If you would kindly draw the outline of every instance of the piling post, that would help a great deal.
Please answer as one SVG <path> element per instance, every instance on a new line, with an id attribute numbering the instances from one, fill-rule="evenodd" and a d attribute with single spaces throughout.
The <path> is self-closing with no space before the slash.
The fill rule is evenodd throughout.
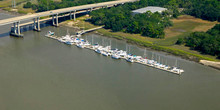
<path id="1" fill-rule="evenodd" d="M 37 17 L 37 31 L 40 31 L 40 24 L 39 17 Z"/>
<path id="2" fill-rule="evenodd" d="M 37 30 L 36 27 L 36 19 L 35 18 L 33 19 L 34 23 L 33 29 L 34 28 L 33 30 Z"/>
<path id="3" fill-rule="evenodd" d="M 74 10 L 74 22 L 76 19 L 76 10 Z"/>
<path id="4" fill-rule="evenodd" d="M 56 14 L 56 27 L 58 27 L 59 26 L 58 21 L 58 14 Z"/>
<path id="5" fill-rule="evenodd" d="M 70 20 L 72 20 L 72 12 L 70 12 Z"/>
<path id="6" fill-rule="evenodd" d="M 90 9 L 87 9 L 87 14 L 88 14 Z"/>
<path id="7" fill-rule="evenodd" d="M 20 26 L 19 25 L 20 21 L 18 21 L 17 24 L 17 32 L 19 33 L 17 33 L 20 37 Z"/>
<path id="8" fill-rule="evenodd" d="M 16 23 L 15 21 L 14 26 L 13 33 L 16 34 L 17 34 L 16 27 Z"/>
<path id="9" fill-rule="evenodd" d="M 54 16 L 53 14 L 52 16 L 52 25 L 54 26 L 55 25 Z"/>

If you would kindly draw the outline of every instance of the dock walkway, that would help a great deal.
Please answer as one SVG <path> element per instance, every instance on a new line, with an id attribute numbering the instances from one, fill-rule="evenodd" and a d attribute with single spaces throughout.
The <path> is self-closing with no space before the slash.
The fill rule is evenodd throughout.
<path id="1" fill-rule="evenodd" d="M 82 30 L 77 32 L 77 35 L 81 35 L 86 33 L 89 32 L 99 29 L 103 28 L 105 26 L 101 26 L 99 27 L 93 28 L 86 30 Z"/>

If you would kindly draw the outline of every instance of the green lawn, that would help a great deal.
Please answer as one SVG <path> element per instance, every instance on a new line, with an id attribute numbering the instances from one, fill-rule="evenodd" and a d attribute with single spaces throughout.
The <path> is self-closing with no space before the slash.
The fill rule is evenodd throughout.
<path id="1" fill-rule="evenodd" d="M 178 38 L 180 38 L 188 35 L 192 32 L 197 31 L 206 31 L 215 25 L 218 22 L 212 22 L 206 21 L 189 16 L 185 15 L 182 16 L 181 15 L 178 19 L 174 19 L 172 20 L 174 25 L 173 26 L 166 29 L 165 30 L 165 39 L 159 39 L 154 41 L 155 44 L 166 46 L 170 46 L 175 44 Z"/>

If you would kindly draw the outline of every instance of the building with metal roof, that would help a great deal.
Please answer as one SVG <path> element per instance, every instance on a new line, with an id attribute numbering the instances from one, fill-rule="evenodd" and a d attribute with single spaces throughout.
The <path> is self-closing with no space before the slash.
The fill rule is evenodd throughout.
<path id="1" fill-rule="evenodd" d="M 135 10 L 132 11 L 133 14 L 139 14 L 144 13 L 148 11 L 149 11 L 153 13 L 157 12 L 162 13 L 162 11 L 168 10 L 167 9 L 167 8 L 152 6 L 147 6 L 149 7 L 142 8 Z"/>

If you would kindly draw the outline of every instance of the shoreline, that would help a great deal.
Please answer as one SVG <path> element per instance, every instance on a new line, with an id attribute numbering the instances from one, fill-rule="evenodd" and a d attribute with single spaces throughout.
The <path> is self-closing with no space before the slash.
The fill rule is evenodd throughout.
<path id="1" fill-rule="evenodd" d="M 220 62 L 217 62 L 210 58 L 207 58 L 200 55 L 194 54 L 180 50 L 166 47 L 150 43 L 151 42 L 139 41 L 133 38 L 126 38 L 122 36 L 115 36 L 110 34 L 102 33 L 99 28 L 99 30 L 94 31 L 94 33 L 107 37 L 116 38 L 114 39 L 123 40 L 127 42 L 128 43 L 132 43 L 130 44 L 136 45 L 142 48 L 148 48 L 148 49 L 160 52 L 164 52 L 168 54 L 168 55 L 172 55 L 180 57 L 183 59 L 190 60 L 188 61 L 193 61 L 200 64 L 214 68 L 218 70 L 220 70 Z M 74 26 L 72 25 L 76 22 L 74 21 L 68 21 L 70 20 L 60 23 L 60 25 L 61 25 L 76 29 L 80 29 L 80 27 L 78 26 Z M 77 23 L 80 22 L 78 19 Z"/>
<path id="2" fill-rule="evenodd" d="M 195 54 L 172 48 L 170 48 L 154 44 L 150 42 L 142 41 L 138 40 L 134 38 L 128 38 L 121 36 L 119 36 L 111 34 L 107 34 L 100 31 L 100 29 L 95 31 L 93 31 L 97 34 L 107 37 L 114 38 L 119 40 L 123 40 L 134 45 L 136 45 L 142 48 L 148 48 L 148 49 L 160 52 L 164 52 L 168 54 L 168 55 L 172 55 L 180 57 L 187 60 L 196 62 L 200 64 L 204 65 L 220 70 L 220 62 L 213 61 L 213 59 L 205 57 L 204 57 L 200 55 Z M 79 30 L 82 29 L 78 26 L 73 26 L 74 23 L 78 23 L 82 21 L 78 20 L 77 21 L 77 22 L 69 20 L 62 22 L 59 24 L 65 26 Z M 3 13 L 18 16 L 24 15 L 26 14 L 21 14 L 16 12 L 12 12 L 4 10 L 1 7 L 0 9 L 0 13 Z M 109 33 L 111 33 L 110 31 Z"/>
<path id="3" fill-rule="evenodd" d="M 207 66 L 220 70 L 220 62 L 209 61 L 205 60 L 200 60 L 199 63 L 203 65 Z"/>

